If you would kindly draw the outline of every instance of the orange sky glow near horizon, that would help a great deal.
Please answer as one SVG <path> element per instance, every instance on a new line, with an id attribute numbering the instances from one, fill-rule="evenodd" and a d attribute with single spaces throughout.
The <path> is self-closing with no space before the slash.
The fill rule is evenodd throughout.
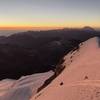
<path id="1" fill-rule="evenodd" d="M 0 23 L 0 30 L 8 30 L 6 29 L 11 30 L 21 29 L 28 30 L 44 30 L 55 29 L 70 28 L 83 28 L 84 26 L 88 26 L 92 27 L 96 29 L 100 29 L 99 25 L 100 27 L 99 23 L 100 24 L 98 21 L 96 22 L 97 21 L 93 22 L 87 22 L 87 23 L 84 21 L 79 21 L 81 22 L 77 21 L 73 21 L 71 22 L 66 20 L 65 22 L 63 21 L 62 23 L 58 22 L 53 22 L 55 23 L 51 22 L 46 23 L 48 22 L 44 23 L 46 22 L 36 23 L 38 22 L 34 23 L 35 22 L 27 23 L 28 22 L 22 23 L 21 22 L 17 23 L 16 22 L 10 23 L 8 21 L 7 25 L 6 23 Z"/>
<path id="2" fill-rule="evenodd" d="M 89 25 L 84 25 L 76 26 L 78 25 L 74 26 L 70 25 L 62 26 L 48 26 L 50 25 L 44 26 L 37 26 L 39 25 L 35 26 L 23 26 L 25 25 L 22 26 L 18 25 L 20 26 L 14 25 L 10 26 L 10 25 L 6 26 L 0 26 L 0 30 L 48 30 L 57 29 L 70 28 L 82 28 L 86 26 L 89 26 L 95 29 L 100 29 L 100 27 L 99 26 Z"/>
<path id="3" fill-rule="evenodd" d="M 71 28 L 81 28 L 85 26 L 89 26 L 94 28 L 96 29 L 100 29 L 100 15 L 99 11 L 100 7 L 100 0 L 91 0 L 91 3 L 90 0 L 1 0 L 0 3 L 0 30 L 14 30 L 18 29 L 31 30 L 45 30 L 54 29 Z"/>

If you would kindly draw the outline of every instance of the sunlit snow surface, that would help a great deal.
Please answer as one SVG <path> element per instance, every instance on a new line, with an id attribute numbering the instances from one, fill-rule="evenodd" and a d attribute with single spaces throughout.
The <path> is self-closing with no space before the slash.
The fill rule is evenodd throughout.
<path id="1" fill-rule="evenodd" d="M 37 74 L 26 76 L 24 76 L 18 80 L 13 80 L 7 79 L 0 81 L 0 100 L 29 100 L 31 96 L 35 94 L 36 93 L 38 88 L 44 84 L 45 80 L 46 80 L 54 74 L 54 72 L 50 71 L 49 72 Z"/>
<path id="2" fill-rule="evenodd" d="M 100 100 L 100 51 L 99 44 L 100 46 L 99 38 L 95 37 L 95 38 L 90 39 L 83 43 L 81 43 L 79 49 L 73 52 L 71 52 L 63 58 L 65 59 L 65 60 L 63 64 L 65 67 L 64 71 L 49 85 L 44 89 L 31 98 L 30 100 Z"/>

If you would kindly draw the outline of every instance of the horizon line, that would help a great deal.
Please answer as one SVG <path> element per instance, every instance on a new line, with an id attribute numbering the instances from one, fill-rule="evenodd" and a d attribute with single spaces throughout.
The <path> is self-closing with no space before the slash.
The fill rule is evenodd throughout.
<path id="1" fill-rule="evenodd" d="M 67 27 L 63 26 L 35 26 L 37 27 L 31 26 L 0 26 L 0 30 L 48 30 L 61 29 L 67 28 L 72 29 L 70 28 L 75 29 L 80 29 L 84 27 L 86 26 L 80 27 L 69 27 L 65 26 Z M 99 29 L 100 31 L 100 27 L 96 27 L 88 26 L 95 29 Z"/>
<path id="2" fill-rule="evenodd" d="M 38 27 L 30 26 L 2 26 L 4 27 L 0 26 L 0 30 L 15 30 L 17 29 L 21 30 L 19 29 L 24 30 L 29 30 L 27 29 L 32 30 L 42 30 L 55 29 L 62 29 L 67 27 L 56 27 L 44 26 L 36 26 Z"/>

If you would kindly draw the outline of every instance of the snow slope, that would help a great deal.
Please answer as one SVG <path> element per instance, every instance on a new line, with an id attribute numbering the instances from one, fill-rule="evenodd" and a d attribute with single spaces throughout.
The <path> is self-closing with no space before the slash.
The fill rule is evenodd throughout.
<path id="1" fill-rule="evenodd" d="M 24 76 L 18 80 L 13 80 L 7 79 L 0 81 L 0 100 L 29 100 L 32 94 L 33 95 L 37 93 L 37 89 L 43 85 L 45 81 L 46 80 L 54 74 L 54 72 L 50 71 L 49 72 L 37 74 L 32 75 Z"/>
<path id="2" fill-rule="evenodd" d="M 64 58 L 65 62 L 64 60 L 63 66 L 65 66 L 65 68 L 63 72 L 54 80 L 53 79 L 52 83 L 45 88 L 34 96 L 32 96 L 30 100 L 100 100 L 100 50 L 99 46 L 100 46 L 99 42 L 100 42 L 99 38 L 95 37 L 95 38 L 90 39 L 85 42 L 80 44 L 79 49 L 73 52 L 71 52 L 67 55 Z"/>

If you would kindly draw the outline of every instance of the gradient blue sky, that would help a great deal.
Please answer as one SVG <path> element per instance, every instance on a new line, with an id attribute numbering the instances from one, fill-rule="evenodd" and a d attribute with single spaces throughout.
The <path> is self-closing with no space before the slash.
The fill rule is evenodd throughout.
<path id="1" fill-rule="evenodd" d="M 100 0 L 0 0 L 0 27 L 81 27 L 85 26 L 100 27 Z"/>

